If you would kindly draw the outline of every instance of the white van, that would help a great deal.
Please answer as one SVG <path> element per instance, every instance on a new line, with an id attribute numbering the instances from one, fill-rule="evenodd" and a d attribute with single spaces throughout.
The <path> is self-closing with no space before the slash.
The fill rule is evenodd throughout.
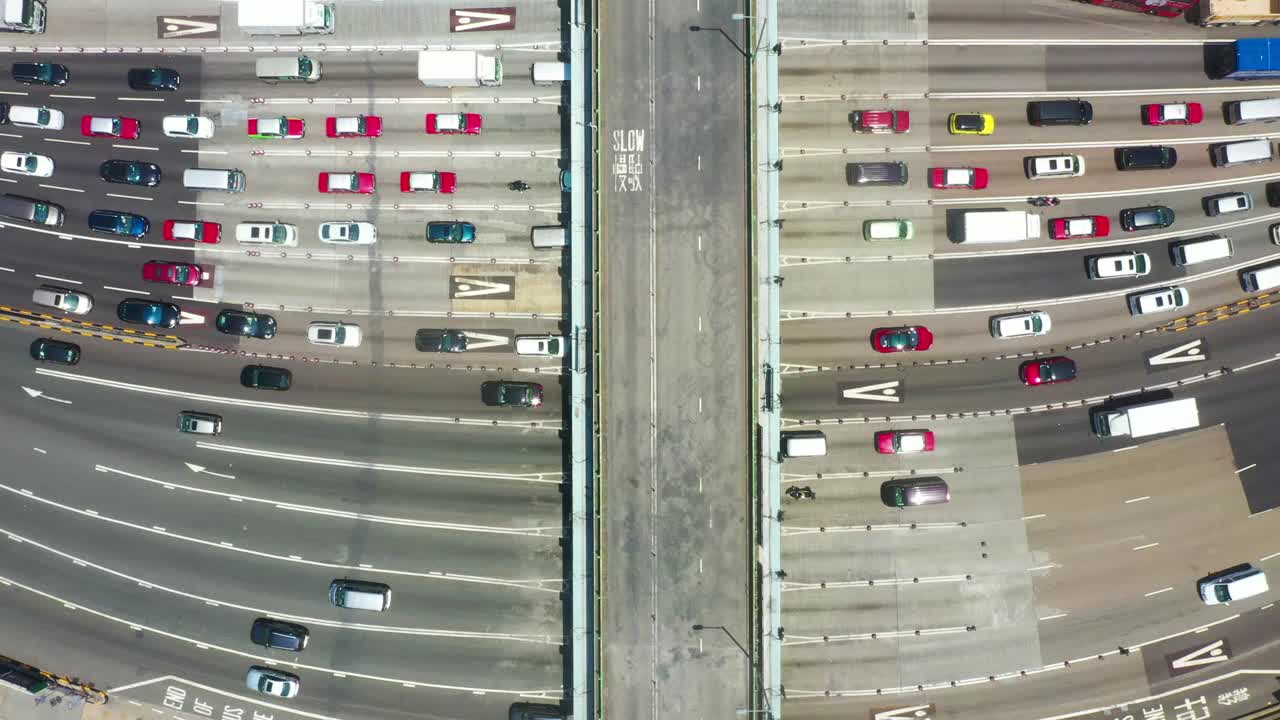
<path id="1" fill-rule="evenodd" d="M 1128 277 L 1140 277 L 1149 274 L 1151 269 L 1150 257 L 1147 253 L 1123 252 L 1118 253 L 1094 256 L 1089 257 L 1087 261 L 1088 275 L 1091 279 L 1104 279 Z"/>
<path id="2" fill-rule="evenodd" d="M 329 590 L 329 600 L 335 607 L 383 612 L 389 608 L 391 600 L 391 590 L 389 586 L 383 583 L 347 579 L 343 578 L 332 580 Z"/>
<path id="3" fill-rule="evenodd" d="M 1228 122 L 1234 125 L 1258 122 L 1273 122 L 1280 119 L 1280 98 L 1267 98 L 1224 103 Z"/>
<path id="4" fill-rule="evenodd" d="M 279 57 L 260 58 L 256 62 L 256 75 L 259 79 L 273 84 L 284 81 L 294 81 L 315 82 L 321 78 L 321 68 L 320 63 L 306 56 L 285 56 Z"/>
<path id="5" fill-rule="evenodd" d="M 1211 156 L 1213 164 L 1217 167 L 1226 167 L 1235 165 L 1257 163 L 1270 161 L 1274 158 L 1270 140 L 1262 139 L 1211 144 Z"/>
<path id="6" fill-rule="evenodd" d="M 1212 236 L 1170 244 L 1170 257 L 1174 266 L 1185 266 L 1215 260 L 1230 258 L 1233 254 L 1233 247 L 1230 239 L 1222 236 Z"/>
<path id="7" fill-rule="evenodd" d="M 568 229 L 562 226 L 537 226 L 532 228 L 531 235 L 532 246 L 537 249 L 547 249 L 562 248 L 568 245 Z"/>
<path id="8" fill-rule="evenodd" d="M 1085 159 L 1079 155 L 1051 155 L 1049 156 L 1033 156 L 1025 158 L 1024 162 L 1026 175 L 1030 179 L 1038 179 L 1050 177 L 1079 176 L 1085 174 Z"/>
<path id="9" fill-rule="evenodd" d="M 782 458 L 791 457 L 817 457 L 826 455 L 826 440 L 825 435 L 822 431 L 814 430 L 793 430 L 781 432 L 781 454 Z"/>
<path id="10" fill-rule="evenodd" d="M 570 80 L 569 74 L 570 68 L 569 63 L 555 62 L 535 62 L 532 67 L 532 81 L 534 85 L 552 85 Z"/>
<path id="11" fill-rule="evenodd" d="M 243 222 L 236 225 L 236 237 L 238 242 L 242 244 L 258 244 L 291 247 L 297 246 L 298 242 L 297 226 L 275 222 Z"/>
<path id="12" fill-rule="evenodd" d="M 245 190 L 246 182 L 244 173 L 237 169 L 212 169 L 192 168 L 184 171 L 183 176 L 183 185 L 188 189 L 218 191 L 237 193 Z"/>
<path id="13" fill-rule="evenodd" d="M 1204 198 L 1206 216 L 1212 217 L 1239 212 L 1246 212 L 1252 209 L 1252 202 L 1251 195 L 1246 192 L 1230 192 Z"/>
<path id="14" fill-rule="evenodd" d="M 913 238 L 913 223 L 907 219 L 876 219 L 863 221 L 863 234 L 864 240 L 871 242 L 909 240 Z"/>
<path id="15" fill-rule="evenodd" d="M 1206 604 L 1211 605 L 1241 600 L 1267 592 L 1269 588 L 1264 571 L 1245 564 L 1244 567 L 1209 577 L 1199 582 L 1199 592 L 1202 599 Z"/>
<path id="16" fill-rule="evenodd" d="M 1241 272 L 1241 284 L 1245 291 L 1254 292 L 1269 290 L 1280 287 L 1280 263 L 1246 269 Z"/>
<path id="17" fill-rule="evenodd" d="M 1183 287 L 1165 287 L 1138 293 L 1129 296 L 1127 301 L 1131 314 L 1138 315 L 1162 312 L 1185 307 L 1189 304 L 1189 294 Z"/>
<path id="18" fill-rule="evenodd" d="M 1047 312 L 1040 311 L 1030 311 L 1018 313 L 992 317 L 990 321 L 990 331 L 993 338 L 1006 339 L 1043 335 L 1048 333 L 1051 329 L 1051 319 Z"/>

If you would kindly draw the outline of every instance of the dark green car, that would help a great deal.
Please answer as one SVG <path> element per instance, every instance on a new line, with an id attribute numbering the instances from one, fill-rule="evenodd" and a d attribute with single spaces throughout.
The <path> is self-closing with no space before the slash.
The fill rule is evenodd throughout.
<path id="1" fill-rule="evenodd" d="M 473 243 L 476 237 L 476 229 L 472 223 L 459 221 L 449 222 L 437 221 L 427 223 L 426 234 L 427 242 L 438 243 Z"/>
<path id="2" fill-rule="evenodd" d="M 245 388 L 287 391 L 291 386 L 292 373 L 287 369 L 261 365 L 250 365 L 243 367 L 240 378 L 241 383 Z"/>
<path id="3" fill-rule="evenodd" d="M 45 338 L 38 338 L 30 345 L 30 356 L 36 360 L 67 365 L 74 365 L 78 363 L 80 358 L 80 349 L 78 345 L 63 341 Z"/>

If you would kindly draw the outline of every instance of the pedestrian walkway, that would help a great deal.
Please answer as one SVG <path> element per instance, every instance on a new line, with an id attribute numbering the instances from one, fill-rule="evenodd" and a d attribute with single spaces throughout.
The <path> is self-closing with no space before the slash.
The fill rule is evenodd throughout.
<path id="1" fill-rule="evenodd" d="M 35 696 L 7 685 L 0 684 L 0 720 L 137 720 L 157 715 L 142 705 L 136 705 L 117 699 L 102 705 L 87 704 L 80 698 L 54 690 L 46 690 Z"/>

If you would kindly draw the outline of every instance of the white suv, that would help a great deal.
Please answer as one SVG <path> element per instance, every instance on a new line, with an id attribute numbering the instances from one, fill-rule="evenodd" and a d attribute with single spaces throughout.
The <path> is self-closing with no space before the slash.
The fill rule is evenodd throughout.
<path id="1" fill-rule="evenodd" d="M 236 231 L 237 242 L 245 244 L 266 244 L 287 247 L 298 246 L 298 235 L 296 226 L 289 224 L 257 222 L 246 222 L 237 224 Z"/>
<path id="2" fill-rule="evenodd" d="M 1040 310 L 1024 312 L 993 317 L 990 321 L 990 331 L 993 337 L 1003 339 L 1035 336 L 1047 334 L 1051 329 L 1051 322 L 1049 314 Z"/>
<path id="3" fill-rule="evenodd" d="M 1166 287 L 1135 294 L 1128 297 L 1128 304 L 1131 314 L 1137 315 L 1161 312 L 1186 307 L 1189 303 L 1189 294 L 1183 287 Z"/>
<path id="4" fill-rule="evenodd" d="M 361 329 L 357 325 L 338 322 L 315 321 L 308 326 L 307 337 L 309 342 L 316 345 L 351 348 L 357 347 L 361 344 L 362 338 Z"/>

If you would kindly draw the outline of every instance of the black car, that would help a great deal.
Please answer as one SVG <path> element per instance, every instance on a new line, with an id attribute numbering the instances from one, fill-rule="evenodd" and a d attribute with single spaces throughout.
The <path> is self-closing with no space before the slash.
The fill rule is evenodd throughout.
<path id="1" fill-rule="evenodd" d="M 69 81 L 69 69 L 62 64 L 38 62 L 17 62 L 12 64 L 11 73 L 14 80 L 21 83 L 29 85 L 35 84 L 50 86 L 63 86 Z"/>
<path id="2" fill-rule="evenodd" d="M 240 377 L 240 382 L 244 387 L 258 389 L 267 389 L 285 391 L 291 387 L 292 372 L 287 369 L 261 365 L 250 365 L 243 368 Z"/>
<path id="3" fill-rule="evenodd" d="M 419 329 L 415 336 L 415 348 L 421 352 L 440 352 L 444 353 L 461 352 L 467 350 L 467 337 L 463 332 L 454 330 L 440 329 Z"/>
<path id="4" fill-rule="evenodd" d="M 129 213 L 111 210 L 95 210 L 88 215 L 88 224 L 91 229 L 96 231 L 132 237 L 143 237 L 149 232 L 150 226 L 146 217 Z"/>
<path id="5" fill-rule="evenodd" d="M 250 635 L 252 643 L 266 647 L 300 652 L 306 648 L 309 638 L 309 631 L 305 626 L 294 623 L 270 618 L 260 617 L 253 622 Z"/>
<path id="6" fill-rule="evenodd" d="M 1280 182 L 1271 182 L 1266 184 L 1265 189 L 1265 195 L 1268 205 L 1275 207 L 1280 207 Z"/>
<path id="7" fill-rule="evenodd" d="M 107 182 L 151 187 L 158 185 L 161 179 L 161 172 L 159 167 L 155 164 L 138 161 L 113 160 L 104 161 L 100 166 L 100 177 Z"/>
<path id="8" fill-rule="evenodd" d="M 10 120 L 9 121 L 10 105 L 6 102 L 0 102 L 0 124 L 9 124 Z"/>
<path id="9" fill-rule="evenodd" d="M 1138 147 L 1124 147 L 1115 149 L 1115 162 L 1118 170 L 1170 169 L 1177 164 L 1177 153 L 1175 148 L 1168 146 L 1142 146 Z"/>
<path id="10" fill-rule="evenodd" d="M 565 716 L 558 706 L 540 703 L 522 702 L 515 702 L 509 708 L 508 720 L 563 720 Z"/>
<path id="11" fill-rule="evenodd" d="M 272 316 L 239 310 L 222 310 L 215 319 L 215 326 L 218 331 L 225 334 L 264 339 L 270 339 L 275 336 L 277 328 L 276 320 Z"/>
<path id="12" fill-rule="evenodd" d="M 180 308 L 176 305 L 168 302 L 148 300 L 139 298 L 128 298 L 119 303 L 117 309 L 117 317 L 124 322 L 155 327 L 172 328 L 178 325 L 181 314 Z"/>
<path id="13" fill-rule="evenodd" d="M 1123 229 L 1127 231 L 1166 228 L 1172 225 L 1175 220 L 1175 213 L 1171 208 L 1163 206 L 1148 206 L 1137 208 L 1128 208 L 1120 211 L 1120 222 Z"/>
<path id="14" fill-rule="evenodd" d="M 135 68 L 128 71 L 128 83 L 131 89 L 142 91 L 177 91 L 180 84 L 180 76 L 177 71 L 165 68 L 154 67 L 152 68 Z"/>
<path id="15" fill-rule="evenodd" d="M 481 394 L 483 403 L 490 406 L 509 407 L 537 407 L 542 404 L 543 394 L 543 387 L 538 383 L 498 380 L 500 381 L 487 381 L 481 384 Z"/>
<path id="16" fill-rule="evenodd" d="M 32 359 L 67 365 L 74 365 L 78 363 L 80 358 L 80 349 L 78 345 L 63 341 L 45 338 L 38 338 L 30 345 L 30 354 Z"/>

